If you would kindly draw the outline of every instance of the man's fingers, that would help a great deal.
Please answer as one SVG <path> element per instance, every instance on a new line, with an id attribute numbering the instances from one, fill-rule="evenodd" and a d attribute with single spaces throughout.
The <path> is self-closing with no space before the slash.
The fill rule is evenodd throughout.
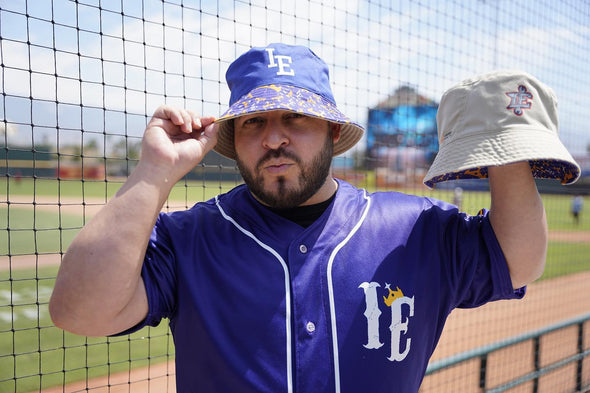
<path id="1" fill-rule="evenodd" d="M 212 122 L 205 127 L 204 127 L 203 131 L 201 135 L 202 137 L 206 137 L 208 140 L 208 142 L 212 142 L 214 145 L 217 141 L 217 134 L 219 126 L 217 125 Z"/>
<path id="2" fill-rule="evenodd" d="M 202 117 L 197 114 L 193 111 L 191 110 L 187 110 L 187 113 L 191 116 L 193 129 L 200 130 L 204 131 L 202 130 L 206 127 L 211 124 L 215 121 L 215 117 L 210 116 L 204 117 Z"/>
<path id="3" fill-rule="evenodd" d="M 202 131 L 207 126 L 213 123 L 215 119 L 214 117 L 200 117 L 194 112 L 190 110 L 174 107 L 166 105 L 162 105 L 156 109 L 152 118 L 152 122 L 157 123 L 160 121 L 168 121 L 178 128 L 181 132 L 190 134 L 194 131 Z M 160 124 L 170 133 L 175 133 L 172 127 L 166 127 L 165 124 Z"/>
<path id="4" fill-rule="evenodd" d="M 180 114 L 180 109 L 166 105 L 162 105 L 157 108 L 153 115 L 153 119 L 169 120 L 173 123 L 177 125 L 181 124 L 183 122 L 182 117 Z"/>
<path id="5" fill-rule="evenodd" d="M 193 126 L 192 128 L 193 122 L 193 118 L 190 113 L 186 110 L 185 109 L 181 109 L 179 110 L 182 120 L 182 124 L 179 124 L 183 132 L 189 133 L 193 131 Z"/>
<path id="6" fill-rule="evenodd" d="M 215 117 L 209 116 L 207 117 L 200 117 L 199 119 L 201 126 L 201 127 L 205 128 L 214 123 L 216 119 Z"/>
<path id="7" fill-rule="evenodd" d="M 170 107 L 165 107 L 163 112 L 167 118 L 169 120 L 175 125 L 179 127 L 182 132 L 188 133 L 192 132 L 193 119 L 190 113 L 185 109 L 176 108 Z"/>

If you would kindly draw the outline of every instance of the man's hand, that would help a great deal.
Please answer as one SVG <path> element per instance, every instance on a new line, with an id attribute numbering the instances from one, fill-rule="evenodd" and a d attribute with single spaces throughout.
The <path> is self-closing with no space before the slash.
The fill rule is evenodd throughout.
<path id="1" fill-rule="evenodd" d="M 142 143 L 142 152 L 139 166 L 146 167 L 153 176 L 161 175 L 165 177 L 167 182 L 175 183 L 198 164 L 215 145 L 217 141 L 217 127 L 213 124 L 215 117 L 199 117 L 193 112 L 189 110 L 176 108 L 164 105 L 157 108 L 145 131 Z"/>

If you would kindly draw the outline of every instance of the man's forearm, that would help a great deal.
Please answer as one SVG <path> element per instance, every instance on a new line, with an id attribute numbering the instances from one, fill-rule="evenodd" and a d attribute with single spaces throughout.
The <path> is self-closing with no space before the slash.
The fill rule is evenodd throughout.
<path id="1" fill-rule="evenodd" d="M 548 232 L 545 212 L 542 201 L 536 187 L 528 162 L 520 162 L 514 164 L 488 168 L 492 200 L 491 204 L 490 219 L 493 228 L 507 261 L 514 289 L 521 287 L 539 278 L 544 269 L 547 247 Z"/>

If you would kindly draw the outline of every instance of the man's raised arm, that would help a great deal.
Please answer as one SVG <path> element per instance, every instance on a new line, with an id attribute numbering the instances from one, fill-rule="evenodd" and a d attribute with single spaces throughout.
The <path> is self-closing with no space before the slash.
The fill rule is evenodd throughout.
<path id="1" fill-rule="evenodd" d="M 217 140 L 217 130 L 212 117 L 199 118 L 189 111 L 161 105 L 155 112 L 144 133 L 141 158 L 137 166 L 118 192 L 82 229 L 72 242 L 63 258 L 49 305 L 50 314 L 56 326 L 76 334 L 91 336 L 102 336 L 121 332 L 137 324 L 147 315 L 148 306 L 145 288 L 140 274 L 149 238 L 157 217 L 174 184 L 202 160 L 206 153 L 212 149 Z"/>

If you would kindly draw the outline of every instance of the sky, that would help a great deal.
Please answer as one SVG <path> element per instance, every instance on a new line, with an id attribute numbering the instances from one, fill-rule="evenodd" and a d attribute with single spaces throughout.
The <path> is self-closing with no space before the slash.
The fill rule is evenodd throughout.
<path id="1" fill-rule="evenodd" d="M 366 126 L 368 109 L 376 105 L 401 86 L 410 86 L 437 102 L 446 89 L 466 78 L 501 68 L 519 69 L 530 73 L 554 89 L 559 100 L 561 140 L 574 155 L 586 155 L 590 139 L 590 112 L 586 108 L 590 95 L 590 78 L 586 70 L 590 52 L 590 1 L 565 2 L 521 0 L 388 1 L 316 0 L 303 1 L 259 0 L 242 1 L 120 0 L 0 0 L 0 23 L 2 70 L 0 77 L 4 96 L 0 117 L 6 121 L 10 144 L 44 141 L 52 145 L 83 142 L 92 138 L 105 140 L 104 135 L 141 136 L 147 118 L 159 105 L 165 103 L 190 108 L 205 115 L 220 116 L 227 107 L 229 93 L 223 77 L 230 62 L 250 47 L 278 41 L 308 46 L 328 63 L 335 98 L 340 109 L 355 121 Z"/>

